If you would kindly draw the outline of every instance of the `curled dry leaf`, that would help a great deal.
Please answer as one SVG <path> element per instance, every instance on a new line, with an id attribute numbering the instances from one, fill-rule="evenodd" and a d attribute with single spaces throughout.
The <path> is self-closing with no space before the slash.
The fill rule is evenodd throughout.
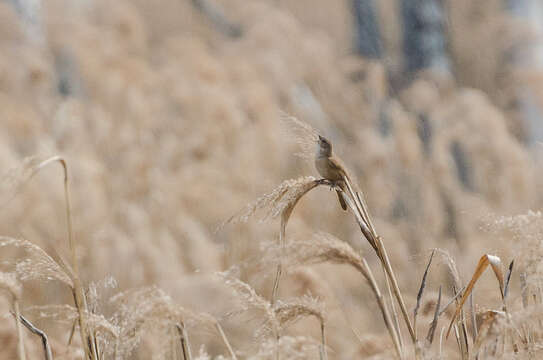
<path id="1" fill-rule="evenodd" d="M 500 293 L 503 300 L 504 278 L 503 273 L 501 269 L 501 262 L 500 258 L 494 255 L 486 254 L 481 257 L 473 275 L 471 280 L 466 288 L 460 301 L 458 304 L 452 319 L 448 328 L 446 337 L 448 338 L 451 329 L 454 322 L 458 316 L 465 302 L 471 293 L 477 281 L 480 277 L 486 268 L 490 265 L 495 275 L 498 280 L 500 288 Z"/>

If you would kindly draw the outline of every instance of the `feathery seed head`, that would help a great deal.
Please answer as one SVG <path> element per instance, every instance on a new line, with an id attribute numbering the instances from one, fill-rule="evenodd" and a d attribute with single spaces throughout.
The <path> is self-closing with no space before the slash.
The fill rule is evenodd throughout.
<path id="1" fill-rule="evenodd" d="M 318 131 L 305 122 L 300 120 L 293 116 L 284 115 L 282 119 L 285 126 L 288 131 L 287 136 L 289 137 L 300 147 L 300 151 L 294 155 L 310 162 L 314 157 L 315 149 L 319 142 L 320 136 Z"/>
<path id="2" fill-rule="evenodd" d="M 281 215 L 285 210 L 292 206 L 306 193 L 313 188 L 320 184 L 318 180 L 311 176 L 306 176 L 295 179 L 289 179 L 284 181 L 269 193 L 262 196 L 253 202 L 244 207 L 243 209 L 220 225 L 219 229 L 228 224 L 233 224 L 247 222 L 249 218 L 259 212 L 263 213 L 262 217 L 260 221 L 265 221 L 269 219 L 274 219 Z"/>
<path id="3" fill-rule="evenodd" d="M 71 278 L 61 266 L 50 256 L 42 249 L 38 246 L 26 240 L 7 237 L 0 237 L 0 247 L 11 246 L 25 249 L 30 256 L 26 259 L 21 261 L 16 264 L 16 272 L 19 278 L 24 281 L 29 280 L 39 280 L 43 281 L 58 280 L 72 287 L 74 286 Z"/>

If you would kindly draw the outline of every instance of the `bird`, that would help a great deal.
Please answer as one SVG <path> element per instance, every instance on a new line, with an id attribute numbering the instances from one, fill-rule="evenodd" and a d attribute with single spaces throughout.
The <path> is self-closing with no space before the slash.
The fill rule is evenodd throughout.
<path id="1" fill-rule="evenodd" d="M 333 182 L 342 189 L 340 190 L 336 190 L 340 204 L 343 210 L 347 210 L 347 206 L 340 191 L 345 191 L 346 181 L 349 181 L 349 177 L 345 167 L 340 159 L 333 154 L 332 149 L 332 145 L 329 140 L 320 135 L 319 134 L 315 159 L 315 166 L 319 174 L 325 179 Z"/>

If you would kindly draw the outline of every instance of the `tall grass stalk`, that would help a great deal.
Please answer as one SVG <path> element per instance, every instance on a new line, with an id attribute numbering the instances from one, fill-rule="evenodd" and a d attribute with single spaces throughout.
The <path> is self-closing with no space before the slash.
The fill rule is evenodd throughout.
<path id="1" fill-rule="evenodd" d="M 41 170 L 51 164 L 57 162 L 62 166 L 64 177 L 63 179 L 67 228 L 67 234 L 71 257 L 71 270 L 70 274 L 72 278 L 73 285 L 72 292 L 74 298 L 74 302 L 78 311 L 79 319 L 80 334 L 85 354 L 85 359 L 98 360 L 96 344 L 96 340 L 93 333 L 89 331 L 87 318 L 88 308 L 84 291 L 79 274 L 79 268 L 77 258 L 76 244 L 73 234 L 73 230 L 70 198 L 69 193 L 69 176 L 67 163 L 65 159 L 59 156 L 54 156 L 42 161 L 38 165 L 33 168 L 28 180 Z"/>

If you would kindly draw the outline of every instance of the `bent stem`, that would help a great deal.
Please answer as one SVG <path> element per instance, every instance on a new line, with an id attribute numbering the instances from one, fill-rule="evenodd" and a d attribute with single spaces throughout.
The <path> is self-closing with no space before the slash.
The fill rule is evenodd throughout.
<path id="1" fill-rule="evenodd" d="M 28 330 L 34 334 L 39 336 L 41 338 L 42 344 L 44 350 L 44 354 L 45 360 L 53 360 L 53 358 L 52 354 L 47 335 L 41 330 L 36 327 L 27 319 L 22 315 L 20 313 L 18 317 L 19 321 L 18 322 L 22 323 Z"/>
<path id="2" fill-rule="evenodd" d="M 71 274 L 74 287 L 72 290 L 74 300 L 79 316 L 80 334 L 82 342 L 84 349 L 86 359 L 98 359 L 96 348 L 96 342 L 94 336 L 89 331 L 87 321 L 87 311 L 88 307 L 79 275 L 79 269 L 77 259 L 76 246 L 73 234 L 73 229 L 71 213 L 71 204 L 69 194 L 69 189 L 68 184 L 69 180 L 67 162 L 61 156 L 54 156 L 43 161 L 35 167 L 35 173 L 54 162 L 59 162 L 63 168 L 64 178 L 64 192 L 66 208 L 67 229 L 67 233 L 71 256 L 72 270 Z"/>
<path id="3" fill-rule="evenodd" d="M 279 241 L 282 253 L 284 252 L 286 241 L 285 235 L 286 231 L 286 227 L 289 219 L 295 207 L 301 198 L 311 190 L 315 188 L 320 185 L 326 185 L 331 186 L 332 184 L 329 180 L 323 179 L 319 179 L 311 182 L 308 187 L 298 194 L 294 201 L 285 208 L 281 213 L 281 221 L 279 237 Z M 279 262 L 277 266 L 276 274 L 272 291 L 271 300 L 270 302 L 273 307 L 277 298 L 280 279 L 282 272 L 282 259 L 285 254 L 283 253 Z"/>
<path id="4" fill-rule="evenodd" d="M 416 344 L 416 337 L 399 286 L 381 237 L 376 232 L 368 212 L 367 207 L 363 198 L 358 192 L 354 192 L 350 183 L 346 180 L 348 191 L 348 195 L 339 188 L 344 199 L 348 204 L 354 214 L 357 221 L 364 236 L 374 249 L 391 283 L 394 295 L 402 313 L 406 325 L 410 334 L 413 343 Z"/>

